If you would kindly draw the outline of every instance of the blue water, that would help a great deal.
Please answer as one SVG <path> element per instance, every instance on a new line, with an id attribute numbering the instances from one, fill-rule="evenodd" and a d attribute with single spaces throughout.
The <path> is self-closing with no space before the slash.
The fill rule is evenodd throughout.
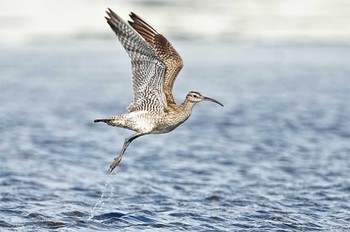
<path id="1" fill-rule="evenodd" d="M 225 108 L 209 103 L 198 103 L 189 121 L 172 132 L 164 135 L 149 135 L 136 140 L 129 147 L 122 162 L 111 175 L 106 170 L 121 147 L 124 139 L 133 132 L 93 123 L 93 119 L 123 113 L 132 98 L 129 59 L 116 41 L 105 41 L 100 43 L 84 42 L 69 44 L 47 44 L 0 48 L 0 104 L 0 127 L 1 131 L 0 150 L 0 184 L 1 188 L 0 207 L 0 231 L 241 231 L 346 231 L 350 229 L 350 44 L 207 43 L 173 42 L 186 63 L 175 85 L 174 93 L 177 101 L 181 102 L 188 91 L 196 90 L 223 103 Z"/>

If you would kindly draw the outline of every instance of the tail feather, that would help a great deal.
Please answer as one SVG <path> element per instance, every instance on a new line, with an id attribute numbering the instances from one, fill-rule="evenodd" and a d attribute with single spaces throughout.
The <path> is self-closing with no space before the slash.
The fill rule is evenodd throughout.
<path id="1" fill-rule="evenodd" d="M 96 119 L 95 118 L 94 123 L 103 122 L 105 122 L 106 123 L 111 121 L 111 119 Z"/>
<path id="2" fill-rule="evenodd" d="M 95 118 L 94 123 L 103 122 L 111 126 L 124 127 L 126 126 L 123 120 L 121 119 L 122 115 L 116 115 L 118 116 L 113 116 L 108 118 L 100 119 L 96 119 Z"/>

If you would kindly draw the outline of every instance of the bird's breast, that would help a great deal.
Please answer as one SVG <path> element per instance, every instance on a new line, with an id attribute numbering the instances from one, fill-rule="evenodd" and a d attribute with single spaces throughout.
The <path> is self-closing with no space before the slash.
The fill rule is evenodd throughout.
<path id="1" fill-rule="evenodd" d="M 174 113 L 169 113 L 165 115 L 162 117 L 160 117 L 156 127 L 153 133 L 167 133 L 175 129 L 189 118 L 190 114 L 177 113 L 173 112 Z"/>

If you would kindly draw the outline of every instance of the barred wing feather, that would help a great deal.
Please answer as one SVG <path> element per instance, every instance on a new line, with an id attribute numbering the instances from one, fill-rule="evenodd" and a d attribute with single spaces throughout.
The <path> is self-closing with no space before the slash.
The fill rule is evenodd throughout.
<path id="1" fill-rule="evenodd" d="M 166 98 L 163 87 L 164 85 L 164 78 L 166 67 L 162 60 L 151 46 L 126 22 L 111 10 L 107 11 L 108 18 L 106 17 L 107 21 L 131 59 L 132 75 L 134 98 L 128 108 L 128 112 L 137 111 L 151 111 L 159 113 L 163 113 L 164 109 L 167 105 Z"/>
<path id="2" fill-rule="evenodd" d="M 140 17 L 134 13 L 131 13 L 130 16 L 132 20 L 128 22 L 148 43 L 154 49 L 158 56 L 162 59 L 166 66 L 166 71 L 164 77 L 164 94 L 165 92 L 167 102 L 175 104 L 175 102 L 172 93 L 173 85 L 176 78 L 178 74 L 181 70 L 183 66 L 183 62 L 181 57 L 174 48 L 171 44 L 163 35 L 158 32 Z"/>

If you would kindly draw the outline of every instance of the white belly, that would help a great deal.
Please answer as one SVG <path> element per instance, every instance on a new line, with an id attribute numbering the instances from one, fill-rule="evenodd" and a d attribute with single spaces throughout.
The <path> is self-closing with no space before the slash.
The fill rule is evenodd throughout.
<path id="1" fill-rule="evenodd" d="M 178 117 L 174 117 L 170 115 L 160 115 L 156 113 L 145 111 L 135 111 L 124 115 L 125 124 L 129 126 L 126 127 L 137 132 L 144 133 L 158 134 L 167 133 L 173 130 L 181 124 L 188 119 L 189 115 L 178 115 Z"/>
<path id="2" fill-rule="evenodd" d="M 125 115 L 125 120 L 127 125 L 129 125 L 128 128 L 135 131 L 143 133 L 152 133 L 153 130 L 156 126 L 159 116 L 156 115 L 147 111 L 135 111 Z"/>

